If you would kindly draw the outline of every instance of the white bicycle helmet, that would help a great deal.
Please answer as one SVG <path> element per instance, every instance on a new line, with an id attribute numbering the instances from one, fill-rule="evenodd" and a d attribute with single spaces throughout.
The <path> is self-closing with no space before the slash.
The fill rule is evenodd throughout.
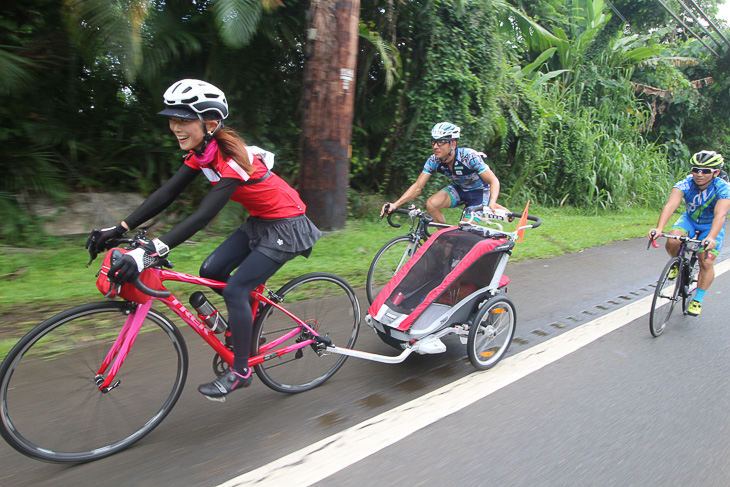
<path id="1" fill-rule="evenodd" d="M 172 84 L 163 95 L 165 104 L 169 106 L 157 114 L 172 117 L 191 119 L 214 119 L 222 120 L 228 117 L 228 105 L 224 93 L 212 84 L 204 81 L 192 79 L 184 79 Z"/>
<path id="2" fill-rule="evenodd" d="M 460 127 L 449 122 L 442 122 L 435 125 L 432 130 L 431 134 L 434 139 L 440 139 L 444 138 L 455 139 L 460 139 Z"/>

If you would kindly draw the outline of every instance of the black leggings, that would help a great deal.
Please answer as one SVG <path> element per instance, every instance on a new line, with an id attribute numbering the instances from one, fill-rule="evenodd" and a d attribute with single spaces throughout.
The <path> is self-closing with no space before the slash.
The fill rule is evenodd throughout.
<path id="1" fill-rule="evenodd" d="M 228 283 L 222 293 L 225 300 L 228 312 L 228 321 L 233 345 L 234 357 L 233 368 L 241 372 L 247 367 L 251 346 L 253 318 L 249 296 L 250 292 L 273 276 L 284 265 L 275 261 L 258 251 L 252 251 L 249 246 L 249 238 L 240 228 L 232 234 L 208 256 L 201 266 L 199 276 Z M 231 275 L 232 271 L 238 268 L 235 274 Z"/>

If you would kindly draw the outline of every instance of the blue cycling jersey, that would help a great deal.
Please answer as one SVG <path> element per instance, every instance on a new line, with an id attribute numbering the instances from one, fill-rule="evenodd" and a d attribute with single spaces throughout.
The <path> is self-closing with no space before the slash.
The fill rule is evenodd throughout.
<path id="1" fill-rule="evenodd" d="M 465 191 L 472 191 L 488 189 L 489 185 L 482 180 L 479 174 L 489 169 L 488 165 L 482 159 L 475 150 L 467 148 L 457 148 L 455 152 L 455 157 L 452 171 L 447 164 L 442 163 L 435 155 L 431 155 L 424 165 L 423 172 L 430 174 L 437 172 L 446 176 L 458 187 Z"/>
<path id="2" fill-rule="evenodd" d="M 686 215 L 693 221 L 700 225 L 711 224 L 714 218 L 714 211 L 717 200 L 730 198 L 730 184 L 716 176 L 707 187 L 701 192 L 695 183 L 691 175 L 675 184 L 674 188 L 680 189 L 683 193 L 686 206 Z"/>

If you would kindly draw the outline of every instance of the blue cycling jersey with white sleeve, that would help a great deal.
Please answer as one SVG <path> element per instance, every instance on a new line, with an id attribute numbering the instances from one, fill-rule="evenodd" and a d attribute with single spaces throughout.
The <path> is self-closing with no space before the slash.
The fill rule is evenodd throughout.
<path id="1" fill-rule="evenodd" d="M 479 174 L 485 171 L 489 168 L 477 151 L 467 148 L 456 148 L 453 170 L 451 170 L 448 165 L 443 163 L 435 155 L 431 155 L 424 165 L 423 172 L 430 174 L 437 172 L 446 176 L 456 185 L 466 191 L 473 191 L 486 189 L 490 186 L 481 179 Z"/>
<path id="2" fill-rule="evenodd" d="M 700 191 L 691 175 L 675 184 L 674 188 L 680 189 L 683 193 L 686 206 L 686 215 L 693 221 L 700 225 L 711 224 L 714 218 L 714 214 L 715 206 L 718 200 L 730 198 L 730 184 L 723 180 L 717 177 L 713 178 L 710 184 L 704 190 Z"/>

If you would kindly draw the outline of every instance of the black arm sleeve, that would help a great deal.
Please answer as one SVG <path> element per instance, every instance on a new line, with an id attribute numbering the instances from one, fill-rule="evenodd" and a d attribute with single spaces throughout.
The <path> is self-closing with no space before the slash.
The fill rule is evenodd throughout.
<path id="1" fill-rule="evenodd" d="M 211 192 L 206 195 L 195 212 L 160 238 L 169 248 L 173 248 L 182 243 L 207 225 L 220 211 L 230 199 L 241 181 L 233 178 L 222 178 L 216 185 Z"/>
<path id="2" fill-rule="evenodd" d="M 133 229 L 161 212 L 169 206 L 185 188 L 200 172 L 184 164 L 181 168 L 165 183 L 153 193 L 131 214 L 123 221 L 132 229 Z"/>

